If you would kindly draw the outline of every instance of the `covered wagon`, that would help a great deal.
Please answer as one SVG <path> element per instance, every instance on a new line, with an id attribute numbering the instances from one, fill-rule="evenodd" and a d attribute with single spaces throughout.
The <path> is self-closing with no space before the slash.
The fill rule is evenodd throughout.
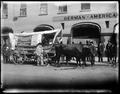
<path id="1" fill-rule="evenodd" d="M 31 61 L 36 62 L 37 65 L 40 61 L 37 57 L 35 53 L 36 49 L 38 44 L 41 43 L 43 48 L 43 59 L 44 65 L 48 64 L 49 58 L 50 56 L 48 55 L 53 55 L 55 54 L 50 54 L 51 51 L 52 53 L 53 47 L 53 43 L 54 45 L 57 41 L 56 42 L 57 38 L 59 43 L 59 36 L 60 38 L 59 34 L 61 34 L 62 30 L 63 29 L 58 29 L 54 30 L 44 31 L 28 33 L 27 32 L 21 33 L 15 33 L 17 34 L 13 33 L 9 34 L 10 39 L 12 47 L 10 48 L 14 51 L 13 52 L 11 55 L 11 61 L 16 64 L 22 64 L 27 61 L 29 62 Z"/>

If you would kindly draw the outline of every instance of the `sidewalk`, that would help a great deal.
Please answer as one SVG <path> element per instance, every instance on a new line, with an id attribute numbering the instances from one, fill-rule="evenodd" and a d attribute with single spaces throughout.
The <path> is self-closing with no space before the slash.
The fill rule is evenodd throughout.
<path id="1" fill-rule="evenodd" d="M 107 57 L 103 57 L 103 62 L 98 62 L 98 57 L 95 57 L 95 62 L 98 63 L 103 63 L 108 62 L 107 59 Z M 76 60 L 71 60 L 71 62 L 76 62 Z M 118 62 L 118 57 L 117 60 Z M 62 60 L 61 59 L 61 61 L 62 61 Z"/>

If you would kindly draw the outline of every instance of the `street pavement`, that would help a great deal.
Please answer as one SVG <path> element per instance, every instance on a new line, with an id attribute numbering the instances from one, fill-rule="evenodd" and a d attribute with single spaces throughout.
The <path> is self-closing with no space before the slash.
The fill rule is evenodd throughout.
<path id="1" fill-rule="evenodd" d="M 77 66 L 75 65 L 75 61 L 73 61 L 69 62 L 69 66 L 65 64 L 67 63 L 61 62 L 61 67 L 50 66 L 37 66 L 34 64 L 24 64 L 20 65 L 10 64 L 3 64 L 3 62 L 1 63 L 2 67 L 1 65 L 2 82 L 3 88 L 50 88 L 54 87 L 55 88 L 59 87 L 66 88 L 73 88 L 77 85 L 84 85 L 85 87 L 90 86 L 96 84 L 94 85 L 100 86 L 101 84 L 103 85 L 107 85 L 104 83 L 109 83 L 113 84 L 118 83 L 118 65 L 117 67 L 113 67 L 109 64 L 105 62 L 104 63 L 100 62 L 95 62 L 95 64 L 93 67 L 89 66 L 91 64 L 88 61 L 87 64 L 88 66 L 83 68 L 84 67 Z"/>

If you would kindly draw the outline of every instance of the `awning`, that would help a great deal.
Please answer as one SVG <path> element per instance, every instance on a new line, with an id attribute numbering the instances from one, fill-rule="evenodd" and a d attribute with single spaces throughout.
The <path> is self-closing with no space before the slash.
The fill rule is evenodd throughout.
<path id="1" fill-rule="evenodd" d="M 4 34 L 13 33 L 13 29 L 10 27 L 3 27 L 2 30 L 2 34 Z"/>
<path id="2" fill-rule="evenodd" d="M 2 26 L 2 30 L 1 35 L 4 41 L 9 38 L 9 33 L 13 33 L 13 29 L 10 27 L 5 27 L 7 26 L 3 27 Z"/>
<path id="3" fill-rule="evenodd" d="M 38 25 L 40 26 L 35 27 L 33 31 L 36 32 L 44 31 L 49 30 L 53 30 L 54 28 L 53 27 L 49 25 L 43 25 L 45 24 L 41 25 Z"/>

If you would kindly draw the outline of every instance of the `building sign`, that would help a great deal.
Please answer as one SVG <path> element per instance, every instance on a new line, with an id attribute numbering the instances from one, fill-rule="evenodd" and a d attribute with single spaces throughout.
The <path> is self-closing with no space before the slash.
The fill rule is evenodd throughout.
<path id="1" fill-rule="evenodd" d="M 100 19 L 114 18 L 115 18 L 119 15 L 115 12 L 116 13 L 110 13 L 96 14 L 89 14 L 79 15 L 65 16 L 61 16 L 53 17 L 53 21 L 69 21 L 82 20 L 87 20 Z"/>

